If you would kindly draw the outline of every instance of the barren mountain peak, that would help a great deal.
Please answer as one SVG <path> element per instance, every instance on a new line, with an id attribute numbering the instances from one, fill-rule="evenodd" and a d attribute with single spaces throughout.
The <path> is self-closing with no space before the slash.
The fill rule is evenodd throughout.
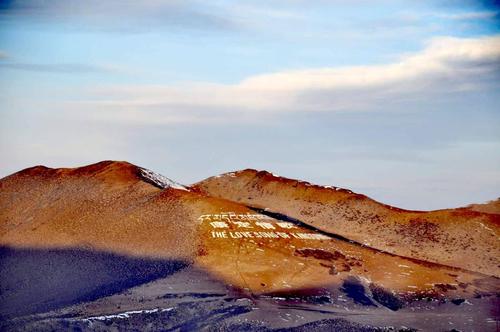
<path id="1" fill-rule="evenodd" d="M 13 174 L 7 178 L 11 177 L 24 176 L 39 178 L 54 178 L 69 176 L 99 178 L 104 180 L 143 181 L 161 189 L 172 188 L 182 190 L 188 190 L 186 187 L 170 179 L 165 176 L 148 169 L 140 167 L 126 161 L 106 160 L 80 167 L 68 168 L 51 168 L 43 165 L 39 165 L 25 169 Z"/>
<path id="2" fill-rule="evenodd" d="M 492 200 L 484 203 L 474 204 L 468 205 L 466 208 L 470 210 L 480 212 L 492 214 L 500 214 L 500 198 L 495 199 L 497 200 Z"/>
<path id="3" fill-rule="evenodd" d="M 51 168 L 44 165 L 38 165 L 24 169 L 18 172 L 13 174 L 34 176 L 39 175 L 46 175 L 55 173 L 62 174 L 88 174 L 97 173 L 102 171 L 106 169 L 112 169 L 115 171 L 124 171 L 136 168 L 137 166 L 134 165 L 125 161 L 118 161 L 106 160 L 84 166 L 71 168 L 67 167 L 59 168 Z"/>

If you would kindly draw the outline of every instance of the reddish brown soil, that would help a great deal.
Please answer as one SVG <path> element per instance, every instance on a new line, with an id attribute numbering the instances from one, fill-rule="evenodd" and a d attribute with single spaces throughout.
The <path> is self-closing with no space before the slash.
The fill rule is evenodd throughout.
<path id="1" fill-rule="evenodd" d="M 392 208 L 346 190 L 326 189 L 287 179 L 276 178 L 267 173 L 247 171 L 203 181 L 190 191 L 169 188 L 161 189 L 141 179 L 139 168 L 126 162 L 103 162 L 89 166 L 71 169 L 51 169 L 41 166 L 27 169 L 0 180 L 0 245 L 15 248 L 80 248 L 122 255 L 186 261 L 249 296 L 314 289 L 337 291 L 354 277 L 369 295 L 371 289 L 383 299 L 381 288 L 401 301 L 408 301 L 427 296 L 442 298 L 471 298 L 479 294 L 493 294 L 498 287 L 495 279 L 483 273 L 496 274 L 498 268 L 484 268 L 486 261 L 496 264 L 498 248 L 492 246 L 490 234 L 477 227 L 464 228 L 464 224 L 482 223 L 496 233 L 498 221 L 494 215 L 467 210 L 450 210 L 427 213 L 407 211 Z M 257 213 L 244 204 L 265 207 L 300 219 L 310 225 L 290 224 Z M 316 229 L 321 229 L 362 243 L 369 240 L 371 245 L 364 246 L 341 238 L 326 236 Z M 418 260 L 427 259 L 439 264 Z"/>
<path id="2" fill-rule="evenodd" d="M 191 188 L 205 194 L 238 202 L 250 206 L 267 209 L 294 218 L 319 229 L 389 253 L 471 270 L 495 276 L 500 276 L 500 248 L 498 244 L 500 233 L 500 215 L 481 211 L 486 210 L 491 212 L 498 203 L 465 208 L 441 210 L 427 212 L 403 210 L 377 202 L 363 195 L 345 189 L 313 185 L 306 182 L 279 177 L 265 171 L 246 170 L 209 178 L 196 184 Z"/>

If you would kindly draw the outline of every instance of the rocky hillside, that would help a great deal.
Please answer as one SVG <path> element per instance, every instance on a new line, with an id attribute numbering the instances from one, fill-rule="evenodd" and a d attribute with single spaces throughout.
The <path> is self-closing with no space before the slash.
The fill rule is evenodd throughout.
<path id="1" fill-rule="evenodd" d="M 85 330 L 113 325 L 118 329 L 134 326 L 140 329 L 139 316 L 155 326 L 169 326 L 188 330 L 208 324 L 240 324 L 244 321 L 280 328 L 318 325 L 326 317 L 333 319 L 329 324 L 362 331 L 367 322 L 377 322 L 377 326 L 400 323 L 405 316 L 384 316 L 386 311 L 410 310 L 427 317 L 429 310 L 441 304 L 475 303 L 473 309 L 446 307 L 450 315 L 461 317 L 487 317 L 498 289 L 498 278 L 487 275 L 497 273 L 494 268 L 485 268 L 486 262 L 495 262 L 497 250 L 493 245 L 491 232 L 497 232 L 497 216 L 465 209 L 426 213 L 406 211 L 386 206 L 347 190 L 314 186 L 298 181 L 279 178 L 265 172 L 244 171 L 207 179 L 192 187 L 186 187 L 152 171 L 124 162 L 106 161 L 84 167 L 53 169 L 41 166 L 30 168 L 0 179 L 0 281 L 0 330 L 77 328 Z M 453 262 L 457 248 L 472 258 Z M 338 320 L 338 312 L 345 313 L 357 312 L 347 320 Z M 282 321 L 275 318 L 285 312 L 287 316 Z M 464 224 L 479 226 L 475 232 Z M 217 293 L 208 293 L 215 286 Z"/>
<path id="2" fill-rule="evenodd" d="M 268 172 L 249 169 L 209 178 L 194 185 L 193 189 L 215 197 L 225 198 L 249 206 L 255 207 L 282 214 L 301 221 L 320 230 L 337 235 L 372 248 L 399 255 L 466 269 L 500 277 L 500 248 L 499 244 L 500 216 L 485 212 L 485 207 L 450 209 L 426 212 L 405 210 L 379 203 L 363 195 L 341 188 L 313 185 L 306 182 L 279 177 Z"/>

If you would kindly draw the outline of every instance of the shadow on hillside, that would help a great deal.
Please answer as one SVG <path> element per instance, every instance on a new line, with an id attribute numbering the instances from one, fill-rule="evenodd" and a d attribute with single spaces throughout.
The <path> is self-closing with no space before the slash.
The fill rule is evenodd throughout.
<path id="1" fill-rule="evenodd" d="M 21 249 L 2 246 L 0 250 L 0 320 L 11 318 L 28 314 L 44 312 L 83 301 L 90 301 L 119 292 L 128 288 L 170 275 L 183 268 L 189 264 L 182 261 L 139 258 L 103 252 L 80 249 Z"/>

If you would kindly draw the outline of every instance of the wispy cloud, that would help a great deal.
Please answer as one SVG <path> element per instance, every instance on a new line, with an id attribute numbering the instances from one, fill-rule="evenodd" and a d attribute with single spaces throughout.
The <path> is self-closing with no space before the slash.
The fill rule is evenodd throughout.
<path id="1" fill-rule="evenodd" d="M 83 2 L 75 0 L 60 0 L 46 1 L 29 0 L 25 1 L 6 1 L 0 3 L 0 19 L 21 18 L 26 17 L 32 19 L 58 21 L 67 21 L 84 29 L 102 29 L 136 31 L 147 30 L 152 27 L 163 26 L 200 29 L 235 29 L 235 23 L 220 12 L 219 8 L 205 4 L 201 5 L 195 1 L 188 0 L 184 1 L 170 0 L 142 1 L 134 1 L 130 0 L 120 1 L 115 0 L 107 1 L 91 0 Z"/>
<path id="2" fill-rule="evenodd" d="M 499 12 L 495 11 L 481 11 L 477 12 L 473 12 L 453 13 L 454 14 L 446 13 L 437 13 L 433 15 L 437 17 L 440 18 L 454 20 L 464 21 L 469 20 L 478 20 L 491 19 L 495 18 L 499 16 Z"/>
<path id="3" fill-rule="evenodd" d="M 13 70 L 18 70 L 35 72 L 54 73 L 68 73 L 72 74 L 77 73 L 81 74 L 86 73 L 96 73 L 111 72 L 117 70 L 111 66 L 103 66 L 86 64 L 72 63 L 50 64 L 27 63 L 13 62 L 0 62 L 0 69 Z M 0 58 L 1 60 L 1 53 Z"/>
<path id="4" fill-rule="evenodd" d="M 251 76 L 236 84 L 230 85 L 211 83 L 187 83 L 165 86 L 125 86 L 103 87 L 94 91 L 90 99 L 73 105 L 75 107 L 93 109 L 95 117 L 111 120 L 153 124 L 186 122 L 243 121 L 260 116 L 271 116 L 285 112 L 332 112 L 375 111 L 384 107 L 384 103 L 396 104 L 400 101 L 417 99 L 423 96 L 428 98 L 437 94 L 484 89 L 492 85 L 500 86 L 500 36 L 469 39 L 444 37 L 433 39 L 422 52 L 404 56 L 397 62 L 381 65 L 325 68 L 289 71 Z"/>

